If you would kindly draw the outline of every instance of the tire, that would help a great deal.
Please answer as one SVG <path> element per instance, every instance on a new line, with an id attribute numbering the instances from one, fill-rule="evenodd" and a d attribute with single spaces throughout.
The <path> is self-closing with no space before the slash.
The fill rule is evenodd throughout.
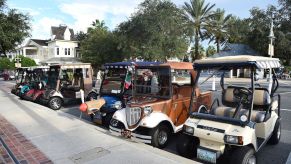
<path id="1" fill-rule="evenodd" d="M 89 93 L 86 99 L 86 101 L 90 101 L 92 99 L 96 100 L 98 96 L 98 94 L 94 92 L 90 92 L 92 93 Z"/>
<path id="2" fill-rule="evenodd" d="M 91 122 L 95 121 L 94 120 L 94 114 L 90 114 L 90 116 L 89 114 Z"/>
<path id="3" fill-rule="evenodd" d="M 151 143 L 153 147 L 156 147 L 161 149 L 166 147 L 168 143 L 169 139 L 170 132 L 169 128 L 165 125 L 161 124 L 163 125 L 159 125 L 153 129 L 152 129 L 151 133 L 151 137 L 152 137 Z"/>
<path id="4" fill-rule="evenodd" d="M 49 108 L 50 108 L 54 110 L 59 110 L 62 106 L 63 103 L 61 98 L 57 97 L 53 97 L 49 100 L 48 104 Z"/>
<path id="5" fill-rule="evenodd" d="M 184 134 L 181 134 L 178 139 L 176 146 L 176 151 L 177 149 L 178 154 L 184 157 L 192 159 L 192 158 L 197 156 L 197 147 L 199 143 L 199 139 L 195 138 L 192 136 Z"/>
<path id="6" fill-rule="evenodd" d="M 274 129 L 272 133 L 272 135 L 269 140 L 268 143 L 268 144 L 275 145 L 279 143 L 281 136 L 281 123 L 279 119 L 278 119 L 275 124 Z"/>
<path id="7" fill-rule="evenodd" d="M 106 113 L 106 116 L 102 116 L 102 122 L 103 126 L 106 126 L 104 127 L 109 128 L 110 122 L 114 113 Z"/>
<path id="8" fill-rule="evenodd" d="M 257 162 L 254 149 L 248 146 L 244 146 L 240 147 L 237 147 L 239 148 L 235 149 L 231 155 L 230 159 L 230 163 L 237 164 L 256 164 Z"/>

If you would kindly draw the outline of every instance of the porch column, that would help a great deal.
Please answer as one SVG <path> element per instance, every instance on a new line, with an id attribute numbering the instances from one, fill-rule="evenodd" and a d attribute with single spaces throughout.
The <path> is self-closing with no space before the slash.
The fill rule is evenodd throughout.
<path id="1" fill-rule="evenodd" d="M 237 79 L 239 77 L 240 73 L 240 69 L 237 69 Z"/>
<path id="2" fill-rule="evenodd" d="M 230 78 L 233 78 L 233 69 L 231 69 L 230 72 Z"/>
<path id="3" fill-rule="evenodd" d="M 23 49 L 23 56 L 26 57 L 26 50 L 28 49 L 24 48 Z"/>

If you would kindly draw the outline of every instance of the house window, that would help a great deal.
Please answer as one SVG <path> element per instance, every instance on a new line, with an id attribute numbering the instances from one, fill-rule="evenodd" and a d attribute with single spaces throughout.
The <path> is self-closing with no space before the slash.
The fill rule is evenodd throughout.
<path id="1" fill-rule="evenodd" d="M 69 47 L 68 49 L 68 55 L 70 55 L 70 53 L 71 49 Z"/>
<path id="2" fill-rule="evenodd" d="M 67 48 L 65 48 L 65 55 L 67 55 Z"/>
<path id="3" fill-rule="evenodd" d="M 56 48 L 56 54 L 59 55 L 59 48 Z"/>

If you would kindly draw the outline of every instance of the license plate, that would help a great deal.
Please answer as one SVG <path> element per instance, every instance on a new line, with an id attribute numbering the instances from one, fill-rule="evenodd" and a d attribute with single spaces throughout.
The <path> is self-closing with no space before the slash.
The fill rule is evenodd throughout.
<path id="1" fill-rule="evenodd" d="M 121 133 L 122 136 L 126 138 L 131 138 L 131 131 L 127 130 L 122 130 Z"/>
<path id="2" fill-rule="evenodd" d="M 216 163 L 216 158 L 217 156 L 215 152 L 209 151 L 204 149 L 198 148 L 197 151 L 197 157 L 198 159 L 212 163 Z"/>

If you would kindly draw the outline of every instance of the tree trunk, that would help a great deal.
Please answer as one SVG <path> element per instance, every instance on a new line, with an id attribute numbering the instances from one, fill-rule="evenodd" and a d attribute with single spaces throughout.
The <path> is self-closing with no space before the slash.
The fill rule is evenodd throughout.
<path id="1" fill-rule="evenodd" d="M 220 51 L 220 39 L 218 38 L 216 39 L 217 49 L 217 53 L 221 52 Z"/>
<path id="2" fill-rule="evenodd" d="M 199 58 L 199 49 L 198 51 L 199 47 L 199 37 L 198 30 L 196 30 L 195 35 L 195 44 L 194 48 L 195 50 L 194 57 L 192 57 L 192 62 L 196 61 L 195 60 Z"/>

